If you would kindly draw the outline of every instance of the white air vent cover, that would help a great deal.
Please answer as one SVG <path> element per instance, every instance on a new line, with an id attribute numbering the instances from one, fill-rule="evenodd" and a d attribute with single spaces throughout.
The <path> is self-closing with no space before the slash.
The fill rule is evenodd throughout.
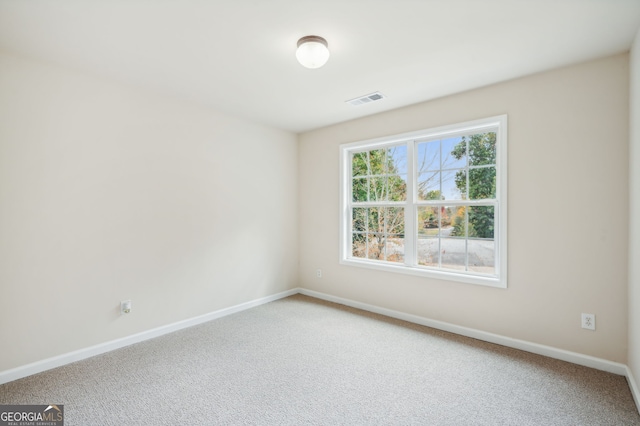
<path id="1" fill-rule="evenodd" d="M 356 106 L 365 104 L 377 101 L 385 98 L 385 97 L 382 93 L 378 92 L 375 92 L 370 94 L 350 100 L 345 101 L 351 105 Z"/>

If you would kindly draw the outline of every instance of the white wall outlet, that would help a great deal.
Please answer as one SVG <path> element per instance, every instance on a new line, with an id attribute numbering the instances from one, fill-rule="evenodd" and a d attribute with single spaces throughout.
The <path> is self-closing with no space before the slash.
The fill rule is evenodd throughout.
<path id="1" fill-rule="evenodd" d="M 130 313 L 132 308 L 132 304 L 131 300 L 124 300 L 126 301 L 121 301 L 121 314 L 126 314 Z"/>
<path id="2" fill-rule="evenodd" d="M 322 278 L 322 271 L 321 269 L 317 269 L 316 272 L 316 277 L 318 278 Z"/>
<path id="3" fill-rule="evenodd" d="M 595 316 L 594 314 L 590 314 L 582 313 L 581 316 L 581 324 L 582 328 L 591 330 L 595 330 L 596 329 L 595 324 Z"/>

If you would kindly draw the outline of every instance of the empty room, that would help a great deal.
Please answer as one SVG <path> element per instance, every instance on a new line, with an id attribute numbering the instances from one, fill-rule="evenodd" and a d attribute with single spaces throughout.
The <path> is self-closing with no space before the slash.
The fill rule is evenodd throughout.
<path id="1" fill-rule="evenodd" d="M 0 0 L 0 425 L 302 425 L 640 425 L 640 164 L 640 0 L 473 1 L 151 0 Z"/>

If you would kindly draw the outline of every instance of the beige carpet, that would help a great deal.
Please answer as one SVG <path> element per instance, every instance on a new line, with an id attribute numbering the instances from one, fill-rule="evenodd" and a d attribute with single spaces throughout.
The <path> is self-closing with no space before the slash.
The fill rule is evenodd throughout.
<path id="1" fill-rule="evenodd" d="M 397 424 L 413 425 L 640 425 L 640 419 L 624 377 L 399 321 L 298 295 L 178 332 L 0 386 L 0 404 L 65 404 L 66 425 L 339 425 Z"/>

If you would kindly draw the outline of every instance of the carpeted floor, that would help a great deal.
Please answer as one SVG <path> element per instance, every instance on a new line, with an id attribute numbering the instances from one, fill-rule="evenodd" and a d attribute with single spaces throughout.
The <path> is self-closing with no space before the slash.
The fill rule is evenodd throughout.
<path id="1" fill-rule="evenodd" d="M 303 296 L 296 295 L 181 331 L 0 386 L 0 404 L 64 404 L 66 425 L 368 425 L 372 424 L 433 425 L 640 425 L 640 418 L 624 377 L 439 331 Z"/>

